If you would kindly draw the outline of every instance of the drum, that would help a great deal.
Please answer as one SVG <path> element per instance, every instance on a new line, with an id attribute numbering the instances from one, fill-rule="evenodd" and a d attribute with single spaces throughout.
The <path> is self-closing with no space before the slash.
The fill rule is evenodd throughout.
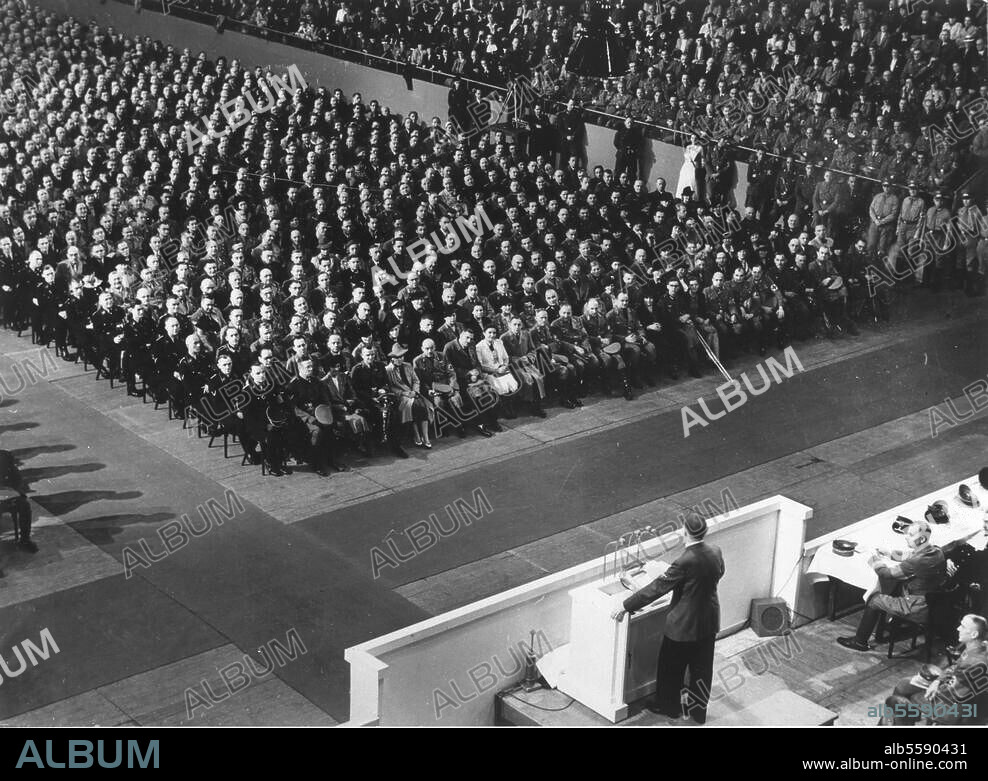
<path id="1" fill-rule="evenodd" d="M 453 393 L 453 389 L 450 385 L 443 383 L 433 383 L 433 389 L 437 394 L 444 395 L 449 395 Z"/>
<path id="2" fill-rule="evenodd" d="M 618 342 L 612 342 L 602 347 L 602 351 L 609 355 L 618 355 L 621 351 L 621 344 Z"/>
<path id="3" fill-rule="evenodd" d="M 326 404 L 322 404 L 315 407 L 313 411 L 313 415 L 320 424 L 328 426 L 333 425 L 334 421 L 334 417 L 332 407 Z"/>

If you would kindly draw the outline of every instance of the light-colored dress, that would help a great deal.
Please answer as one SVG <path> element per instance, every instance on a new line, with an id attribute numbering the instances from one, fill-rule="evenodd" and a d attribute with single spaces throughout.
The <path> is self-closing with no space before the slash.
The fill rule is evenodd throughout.
<path id="1" fill-rule="evenodd" d="M 509 357 L 501 339 L 495 339 L 490 347 L 486 340 L 481 340 L 476 346 L 478 361 L 486 377 L 498 395 L 507 395 L 515 393 L 519 388 L 519 383 L 511 372 L 499 376 L 493 373 L 500 367 L 509 367 Z"/>
<path id="2" fill-rule="evenodd" d="M 683 197 L 683 192 L 687 187 L 691 188 L 695 196 L 699 195 L 699 191 L 697 179 L 697 168 L 702 165 L 702 155 L 703 149 L 701 145 L 697 144 L 691 144 L 684 148 L 684 162 L 681 168 L 675 193 L 677 198 Z"/>

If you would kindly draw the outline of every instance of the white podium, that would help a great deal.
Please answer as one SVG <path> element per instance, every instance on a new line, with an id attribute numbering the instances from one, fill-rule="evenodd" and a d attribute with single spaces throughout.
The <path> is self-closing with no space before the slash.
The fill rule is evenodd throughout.
<path id="1" fill-rule="evenodd" d="M 672 599 L 668 594 L 618 623 L 611 616 L 633 592 L 624 586 L 616 576 L 603 581 L 598 580 L 570 590 L 571 604 L 571 632 L 566 667 L 560 676 L 558 686 L 560 690 L 614 723 L 627 717 L 629 704 L 655 691 L 656 660 L 662 637 L 666 609 Z M 648 561 L 643 573 L 636 577 L 637 586 L 641 586 L 659 576 L 668 566 L 664 561 Z"/>

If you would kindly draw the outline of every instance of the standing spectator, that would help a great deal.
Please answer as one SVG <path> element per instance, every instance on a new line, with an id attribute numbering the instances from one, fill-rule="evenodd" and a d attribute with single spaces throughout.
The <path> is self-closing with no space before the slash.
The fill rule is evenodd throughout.
<path id="1" fill-rule="evenodd" d="M 869 207 L 869 216 L 871 221 L 868 232 L 868 252 L 886 255 L 895 235 L 895 226 L 899 211 L 899 199 L 892 191 L 892 181 L 886 178 L 882 183 L 882 191 L 874 196 Z"/>
<path id="2" fill-rule="evenodd" d="M 638 179 L 641 166 L 640 161 L 644 139 L 641 129 L 635 125 L 631 117 L 627 117 L 622 128 L 615 133 L 613 142 L 616 149 L 615 176 L 619 177 L 622 173 L 627 172 L 631 180 Z"/>

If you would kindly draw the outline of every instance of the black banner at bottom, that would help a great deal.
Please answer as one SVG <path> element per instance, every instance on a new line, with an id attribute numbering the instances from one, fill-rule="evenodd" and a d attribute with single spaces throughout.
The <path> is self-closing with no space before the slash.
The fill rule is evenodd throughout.
<path id="1" fill-rule="evenodd" d="M 441 766 L 491 768 L 495 756 L 515 772 L 527 772 L 541 765 L 556 773 L 572 763 L 581 772 L 588 752 L 605 751 L 599 761 L 647 762 L 671 769 L 684 762 L 707 771 L 749 772 L 826 777 L 830 774 L 860 771 L 943 773 L 984 772 L 984 732 L 980 728 L 926 727 L 842 727 L 788 728 L 669 726 L 652 728 L 598 728 L 578 730 L 562 728 L 456 728 L 456 751 L 442 750 L 443 741 L 426 741 L 421 729 L 383 728 L 110 728 L 0 729 L 0 767 L 3 771 L 33 768 L 160 770 L 256 774 L 268 770 L 284 772 L 287 765 L 330 759 L 325 769 L 332 773 L 340 756 L 348 766 L 369 758 L 367 771 L 376 775 L 390 766 L 403 771 L 427 759 L 425 747 L 432 743 Z M 409 752 L 402 751 L 402 742 L 409 741 Z"/>

